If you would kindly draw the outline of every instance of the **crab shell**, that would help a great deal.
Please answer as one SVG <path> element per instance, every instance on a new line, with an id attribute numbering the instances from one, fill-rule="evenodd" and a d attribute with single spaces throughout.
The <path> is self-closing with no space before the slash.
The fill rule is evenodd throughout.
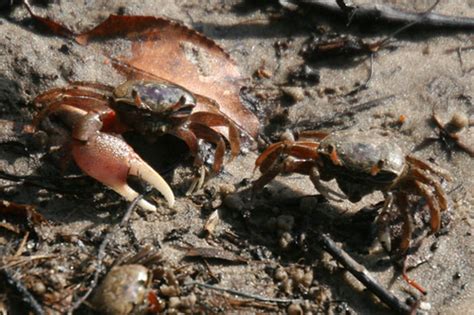
<path id="1" fill-rule="evenodd" d="M 424 198 L 430 212 L 430 224 L 432 233 L 439 231 L 441 224 L 441 212 L 448 209 L 448 197 L 441 184 L 443 180 L 452 180 L 448 172 L 435 165 L 405 154 L 399 146 L 390 138 L 379 135 L 372 131 L 367 132 L 349 131 L 338 131 L 331 134 L 314 131 L 301 132 L 297 141 L 289 140 L 278 142 L 271 145 L 257 158 L 255 164 L 262 174 L 254 183 L 253 190 L 260 189 L 281 173 L 297 173 L 308 175 L 315 187 L 326 199 L 340 201 L 344 198 L 348 198 L 352 202 L 357 202 L 364 196 L 374 191 L 381 191 L 385 198 L 385 204 L 376 222 L 380 227 L 382 243 L 390 252 L 390 244 L 385 236 L 390 219 L 389 214 L 392 204 L 396 205 L 403 219 L 401 249 L 404 251 L 408 249 L 413 229 L 409 208 L 410 201 L 409 196 L 413 195 Z M 345 194 L 341 194 L 322 183 L 334 179 Z"/>
<path id="2" fill-rule="evenodd" d="M 130 201 L 139 195 L 126 183 L 129 175 L 137 176 L 157 189 L 166 199 L 170 207 L 174 205 L 175 198 L 171 189 L 164 179 L 135 152 L 119 134 L 131 130 L 150 140 L 167 133 L 177 137 L 185 142 L 195 160 L 195 165 L 202 165 L 203 162 L 199 154 L 199 141 L 203 140 L 215 145 L 215 150 L 212 170 L 215 174 L 220 171 L 223 164 L 227 141 L 232 158 L 240 153 L 240 134 L 235 124 L 221 113 L 217 104 L 208 101 L 207 111 L 193 111 L 197 104 L 195 96 L 183 87 L 158 80 L 130 80 L 115 88 L 107 85 L 91 82 L 75 82 L 66 87 L 48 90 L 35 98 L 34 103 L 44 108 L 34 119 L 34 126 L 52 135 L 61 134 L 59 145 L 66 151 L 71 151 L 73 159 L 82 171 L 115 191 Z M 142 208 L 153 211 L 157 208 L 142 198 L 138 203 Z M 200 102 L 206 101 L 199 97 Z"/>
<path id="3" fill-rule="evenodd" d="M 317 150 L 320 155 L 323 165 L 320 169 L 321 179 L 328 180 L 335 178 L 340 188 L 348 197 L 351 202 L 357 202 L 364 196 L 375 190 L 384 190 L 389 187 L 403 174 L 406 167 L 405 156 L 402 149 L 395 142 L 391 141 L 387 138 L 376 135 L 367 135 L 355 132 L 337 132 L 329 135 L 321 141 Z M 335 164 L 330 155 L 335 151 L 339 161 Z"/>
<path id="4" fill-rule="evenodd" d="M 148 306 L 148 296 L 150 289 L 152 278 L 151 271 L 142 265 L 132 264 L 113 267 L 109 272 L 96 290 L 92 300 L 93 305 L 104 314 L 117 315 L 140 314 L 146 314 Z"/>
<path id="5" fill-rule="evenodd" d="M 170 131 L 173 126 L 189 117 L 196 105 L 196 100 L 192 93 L 181 87 L 166 83 L 161 83 L 153 81 L 137 80 L 131 80 L 125 82 L 114 89 L 113 94 L 113 103 L 112 107 L 116 110 L 123 122 L 132 129 L 142 134 L 153 134 L 157 136 L 164 134 Z"/>

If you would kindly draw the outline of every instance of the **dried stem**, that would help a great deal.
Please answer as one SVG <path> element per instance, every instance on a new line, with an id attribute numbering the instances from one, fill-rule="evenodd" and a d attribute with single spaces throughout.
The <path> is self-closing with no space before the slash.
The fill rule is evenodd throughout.
<path id="1" fill-rule="evenodd" d="M 89 287 L 84 295 L 79 298 L 72 306 L 68 311 L 68 315 L 72 315 L 76 309 L 78 309 L 87 299 L 98 284 L 99 277 L 102 271 L 103 267 L 103 260 L 107 246 L 115 233 L 122 227 L 127 223 L 130 217 L 137 205 L 139 201 L 143 198 L 143 194 L 136 197 L 130 204 L 127 209 L 122 219 L 118 224 L 114 225 L 112 229 L 106 234 L 101 244 L 100 244 L 97 256 L 96 266 L 94 276 Z"/>
<path id="2" fill-rule="evenodd" d="M 336 260 L 340 263 L 355 277 L 383 302 L 398 313 L 401 314 L 413 314 L 413 308 L 401 301 L 393 294 L 377 282 L 366 268 L 357 262 L 345 251 L 337 246 L 333 240 L 326 234 L 321 234 L 317 233 L 319 240 L 323 246 L 324 249 Z"/>
<path id="3" fill-rule="evenodd" d="M 345 3 L 342 1 L 326 0 L 304 0 L 295 2 L 312 6 L 329 11 L 333 13 L 347 16 L 351 21 L 370 20 L 384 21 L 391 23 L 412 23 L 414 22 L 421 26 L 430 27 L 455 28 L 459 28 L 474 29 L 474 18 L 443 15 L 429 12 L 426 16 L 422 13 L 402 11 L 387 5 L 365 3 L 356 7 L 344 5 L 342 9 L 338 3 Z"/>

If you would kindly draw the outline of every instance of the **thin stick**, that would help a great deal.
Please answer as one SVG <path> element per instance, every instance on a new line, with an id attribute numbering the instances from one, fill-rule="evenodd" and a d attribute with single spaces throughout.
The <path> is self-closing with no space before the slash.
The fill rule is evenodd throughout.
<path id="1" fill-rule="evenodd" d="M 343 10 L 334 0 L 303 0 L 297 2 L 309 5 L 341 15 L 346 15 L 350 12 L 350 18 L 355 21 L 370 20 L 384 21 L 390 23 L 410 23 L 415 22 L 419 25 L 433 27 L 456 28 L 474 29 L 474 19 L 472 18 L 455 16 L 450 16 L 433 13 L 429 13 L 422 19 L 420 19 L 420 13 L 403 11 L 387 5 L 375 4 L 363 4 L 356 7 L 347 6 L 347 4 Z"/>
<path id="2" fill-rule="evenodd" d="M 365 82 L 359 86 L 347 93 L 343 96 L 348 96 L 353 95 L 363 90 L 367 89 L 370 82 L 373 76 L 373 72 L 374 64 L 373 66 L 374 60 L 374 53 L 370 53 L 370 64 L 369 73 L 367 78 Z"/>
<path id="3" fill-rule="evenodd" d="M 84 295 L 78 299 L 68 311 L 68 315 L 72 315 L 74 311 L 80 307 L 87 299 L 95 288 L 97 286 L 100 274 L 103 268 L 103 260 L 107 246 L 113 235 L 123 226 L 127 223 L 129 219 L 138 202 L 143 198 L 143 194 L 136 197 L 130 204 L 127 209 L 120 223 L 114 225 L 112 229 L 106 234 L 102 242 L 99 247 L 96 264 L 96 270 L 92 281 L 88 289 Z"/>
<path id="4" fill-rule="evenodd" d="M 6 261 L 4 264 L 0 265 L 0 270 L 13 267 L 13 266 L 17 266 L 25 264 L 30 262 L 34 260 L 38 260 L 54 258 L 58 257 L 58 255 L 54 254 L 45 254 L 43 255 L 22 256 L 17 257 L 13 256 L 11 256 L 6 258 L 7 263 Z"/>
<path id="5" fill-rule="evenodd" d="M 414 21 L 411 22 L 397 30 L 378 43 L 378 47 L 382 47 L 384 44 L 397 35 L 416 24 L 421 23 L 427 16 L 431 14 L 435 7 L 439 4 L 440 0 L 437 0 L 434 4 L 423 13 L 419 16 L 419 18 Z"/>
<path id="6" fill-rule="evenodd" d="M 242 297 L 264 302 L 281 303 L 289 304 L 292 303 L 302 303 L 305 301 L 301 299 L 291 299 L 275 298 L 267 297 L 260 295 L 242 292 L 232 289 L 225 288 L 208 284 L 195 281 L 189 282 L 184 285 L 191 286 L 196 286 L 213 290 L 228 293 Z"/>
<path id="7" fill-rule="evenodd" d="M 8 283 L 22 296 L 22 300 L 30 307 L 34 314 L 38 315 L 42 315 L 46 314 L 42 307 L 39 303 L 19 279 L 16 279 L 14 275 L 10 270 L 6 268 L 1 268 L 0 272 L 3 273 Z"/>
<path id="8" fill-rule="evenodd" d="M 29 236 L 29 232 L 27 231 L 24 236 L 17 250 L 13 256 L 16 257 L 18 257 L 23 253 L 25 245 L 27 241 Z"/>
<path id="9" fill-rule="evenodd" d="M 403 314 L 412 314 L 413 311 L 412 307 L 401 301 L 393 294 L 387 290 L 374 279 L 367 269 L 356 261 L 345 251 L 337 246 L 333 240 L 326 234 L 320 234 L 316 232 L 318 235 L 319 240 L 323 245 L 324 249 L 335 259 L 340 263 L 355 277 L 383 302 L 398 313 Z"/>
<path id="10" fill-rule="evenodd" d="M 84 189 L 69 189 L 61 188 L 55 185 L 46 184 L 44 177 L 38 176 L 28 176 L 30 175 L 24 176 L 16 175 L 7 173 L 3 171 L 0 171 L 0 179 L 3 179 L 17 183 L 20 185 L 28 185 L 32 186 L 46 189 L 53 192 L 65 193 L 76 194 L 82 194 L 89 193 L 89 191 L 84 191 Z M 61 180 L 68 179 L 74 180 L 75 178 L 60 177 Z"/>
<path id="11" fill-rule="evenodd" d="M 315 119 L 311 121 L 306 121 L 306 120 L 298 122 L 298 126 L 294 126 L 294 129 L 301 130 L 315 130 L 319 128 L 328 127 L 334 125 L 335 121 L 344 117 L 351 117 L 356 113 L 368 110 L 383 105 L 384 102 L 395 98 L 395 95 L 388 95 L 372 100 L 347 108 L 342 111 L 331 114 Z"/>

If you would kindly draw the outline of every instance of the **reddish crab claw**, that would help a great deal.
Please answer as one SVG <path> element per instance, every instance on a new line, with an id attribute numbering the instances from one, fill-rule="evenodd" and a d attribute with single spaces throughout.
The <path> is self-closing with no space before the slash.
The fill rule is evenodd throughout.
<path id="1" fill-rule="evenodd" d="M 389 252 L 391 248 L 390 234 L 386 232 L 388 228 L 390 210 L 395 204 L 400 211 L 403 221 L 400 249 L 404 252 L 409 248 L 413 227 L 411 216 L 409 210 L 409 195 L 416 195 L 424 198 L 430 211 L 431 220 L 430 224 L 432 234 L 440 229 L 441 222 L 440 213 L 448 209 L 448 201 L 447 196 L 441 185 L 441 179 L 451 180 L 450 175 L 444 170 L 436 166 L 405 154 L 399 146 L 385 137 L 373 133 L 353 132 L 343 131 L 330 134 L 319 132 L 305 132 L 301 133 L 298 141 L 283 141 L 271 145 L 257 158 L 256 163 L 262 174 L 254 183 L 254 189 L 260 189 L 281 173 L 297 173 L 308 175 L 317 190 L 328 199 L 347 198 L 352 202 L 357 202 L 364 196 L 374 191 L 381 191 L 385 196 L 385 204 L 377 220 L 380 232 L 380 241 Z M 327 187 L 323 182 L 335 179 L 345 196 Z"/>
<path id="2" fill-rule="evenodd" d="M 128 200 L 133 200 L 138 194 L 127 183 L 127 176 L 132 175 L 137 176 L 150 184 L 164 196 L 171 208 L 175 200 L 172 190 L 159 174 L 138 156 L 120 135 L 125 131 L 137 132 L 150 138 L 168 133 L 182 139 L 188 146 L 192 155 L 196 157 L 195 164 L 201 164 L 198 155 L 199 147 L 197 142 L 201 139 L 215 145 L 213 171 L 218 172 L 222 167 L 226 148 L 225 139 L 229 144 L 232 158 L 240 152 L 240 136 L 237 127 L 218 111 L 218 106 L 209 101 L 205 111 L 193 112 L 196 105 L 196 97 L 183 88 L 166 82 L 135 80 L 126 82 L 116 88 L 96 83 L 78 82 L 68 87 L 49 90 L 35 98 L 34 103 L 43 106 L 43 110 L 35 117 L 34 125 L 52 135 L 62 134 L 60 144 L 65 149 L 71 149 L 73 159 L 82 171 L 114 190 Z M 145 209 L 154 210 L 157 208 L 145 200 L 141 200 L 139 204 Z"/>
<path id="3" fill-rule="evenodd" d="M 72 154 L 74 159 L 77 164 L 85 173 L 111 188 L 126 199 L 130 201 L 137 197 L 138 193 L 128 186 L 127 181 L 128 175 L 134 175 L 146 181 L 159 191 L 166 199 L 170 207 L 173 207 L 175 200 L 174 195 L 170 187 L 159 174 L 139 157 L 128 144 L 118 137 L 107 133 L 98 132 L 84 141 L 74 139 L 72 145 Z M 145 200 L 141 199 L 138 204 L 144 209 L 153 211 L 157 208 Z"/>

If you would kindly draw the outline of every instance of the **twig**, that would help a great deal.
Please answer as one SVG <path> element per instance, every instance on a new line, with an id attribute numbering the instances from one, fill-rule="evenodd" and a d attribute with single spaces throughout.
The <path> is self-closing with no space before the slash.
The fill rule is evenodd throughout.
<path id="1" fill-rule="evenodd" d="M 2 268 L 4 269 L 0 269 L 0 272 L 3 273 L 8 283 L 22 296 L 22 300 L 29 306 L 33 313 L 37 315 L 41 315 L 46 314 L 42 307 L 34 297 L 28 290 L 20 280 L 15 278 L 14 274 L 7 268 Z"/>
<path id="2" fill-rule="evenodd" d="M 370 53 L 370 64 L 369 73 L 367 78 L 365 82 L 344 95 L 345 96 L 349 96 L 354 95 L 363 90 L 367 89 L 370 82 L 373 76 L 373 69 L 374 53 Z"/>
<path id="3" fill-rule="evenodd" d="M 326 127 L 333 126 L 336 121 L 345 117 L 353 117 L 356 113 L 368 110 L 382 105 L 384 102 L 395 98 L 395 95 L 388 95 L 353 106 L 342 111 L 338 112 L 315 119 L 311 121 L 299 121 L 298 126 L 294 126 L 294 129 L 302 130 L 313 129 L 313 130 Z"/>
<path id="4" fill-rule="evenodd" d="M 29 236 L 29 232 L 27 231 L 24 236 L 17 250 L 13 256 L 16 257 L 18 257 L 23 253 L 25 245 L 27 241 Z"/>
<path id="5" fill-rule="evenodd" d="M 348 254 L 342 249 L 338 247 L 332 239 L 328 235 L 315 232 L 318 236 L 319 240 L 322 244 L 324 249 L 335 259 L 340 263 L 355 277 L 383 302 L 397 312 L 401 314 L 411 314 L 413 310 L 412 307 L 401 301 L 393 294 L 387 290 L 376 281 L 365 267 L 357 262 Z"/>
<path id="6" fill-rule="evenodd" d="M 411 22 L 400 28 L 388 36 L 384 39 L 377 43 L 379 47 L 381 47 L 391 39 L 405 30 L 411 27 L 416 24 L 421 23 L 427 16 L 431 14 L 431 13 L 439 3 L 440 1 L 441 0 L 437 0 L 433 5 L 424 12 L 419 14 L 419 17 L 415 20 Z"/>
<path id="7" fill-rule="evenodd" d="M 72 315 L 74 311 L 80 307 L 87 299 L 95 288 L 97 286 L 100 274 L 103 268 L 103 259 L 105 256 L 105 251 L 112 237 L 120 228 L 124 226 L 129 219 L 138 202 L 143 198 L 143 194 L 136 197 L 130 204 L 125 213 L 121 221 L 112 228 L 105 236 L 99 247 L 96 264 L 96 270 L 92 281 L 88 289 L 84 295 L 78 299 L 68 311 L 68 315 Z"/>
<path id="8" fill-rule="evenodd" d="M 0 266 L 0 270 L 10 268 L 14 266 L 18 267 L 19 266 L 30 262 L 34 260 L 38 260 L 55 258 L 59 256 L 55 254 L 45 254 L 43 255 L 21 256 L 17 257 L 13 256 L 7 257 Z"/>
<path id="9" fill-rule="evenodd" d="M 46 189 L 53 192 L 65 193 L 76 194 L 80 194 L 89 193 L 87 190 L 85 193 L 83 188 L 82 190 L 76 189 L 68 189 L 45 183 L 45 176 L 34 176 L 28 175 L 24 176 L 12 174 L 2 171 L 0 171 L 0 179 L 3 179 L 14 182 L 24 185 L 29 185 L 40 188 Z M 68 179 L 67 177 L 61 177 L 61 180 Z M 72 180 L 77 179 L 75 178 L 71 178 Z M 51 178 L 48 179 L 51 180 Z"/>
<path id="10" fill-rule="evenodd" d="M 196 286 L 213 290 L 228 293 L 242 297 L 264 302 L 283 303 L 287 304 L 294 303 L 302 303 L 305 301 L 301 299 L 294 299 L 274 298 L 248 293 L 242 292 L 232 289 L 225 288 L 208 284 L 195 281 L 185 283 L 186 286 Z"/>
<path id="11" fill-rule="evenodd" d="M 368 20 L 380 20 L 391 23 L 408 23 L 417 22 L 420 26 L 453 28 L 459 28 L 474 29 L 474 18 L 442 15 L 435 13 L 429 13 L 422 19 L 420 19 L 420 14 L 415 12 L 408 12 L 397 9 L 387 5 L 366 3 L 356 7 L 346 6 L 342 11 L 340 6 L 333 0 L 302 0 L 295 2 L 314 6 L 331 12 L 335 14 L 347 16 L 349 12 L 349 16 L 353 21 Z"/>

